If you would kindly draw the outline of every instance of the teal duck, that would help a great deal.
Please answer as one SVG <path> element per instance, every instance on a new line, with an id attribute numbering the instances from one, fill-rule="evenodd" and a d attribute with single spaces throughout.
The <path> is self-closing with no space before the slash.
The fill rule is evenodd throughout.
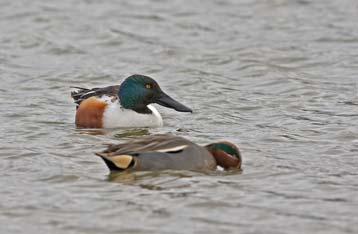
<path id="1" fill-rule="evenodd" d="M 221 141 L 203 146 L 201 146 L 181 137 L 167 134 L 147 136 L 129 141 L 124 143 L 109 145 L 107 149 L 95 154 L 102 158 L 111 172 L 120 171 L 144 171 L 175 170 L 191 170 L 195 171 L 210 170 L 214 170 L 219 166 L 225 169 L 229 169 L 233 168 L 240 169 L 242 161 L 240 151 L 236 145 L 227 141 Z"/>

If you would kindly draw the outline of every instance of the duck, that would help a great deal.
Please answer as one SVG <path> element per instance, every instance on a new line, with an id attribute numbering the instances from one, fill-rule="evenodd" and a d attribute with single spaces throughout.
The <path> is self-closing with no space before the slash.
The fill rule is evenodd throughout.
<path id="1" fill-rule="evenodd" d="M 143 75 L 135 74 L 126 78 L 120 85 L 116 85 L 99 88 L 94 88 L 90 89 L 79 87 L 70 87 L 77 90 L 71 92 L 71 96 L 76 104 L 76 110 L 75 123 L 78 128 L 106 128 L 129 127 L 159 127 L 163 125 L 162 117 L 156 108 L 152 104 L 156 103 L 162 106 L 173 109 L 179 112 L 193 112 L 190 108 L 173 99 L 161 89 L 159 85 L 153 78 Z"/>
<path id="2" fill-rule="evenodd" d="M 130 140 L 126 142 L 118 144 L 109 144 L 104 151 L 95 153 L 97 156 L 101 157 L 112 174 L 112 172 L 135 171 L 151 171 L 174 170 L 205 171 L 215 170 L 220 167 L 225 170 L 234 169 L 241 169 L 242 159 L 239 149 L 235 144 L 228 141 L 220 141 L 201 146 L 182 137 L 169 134 L 156 134 Z"/>

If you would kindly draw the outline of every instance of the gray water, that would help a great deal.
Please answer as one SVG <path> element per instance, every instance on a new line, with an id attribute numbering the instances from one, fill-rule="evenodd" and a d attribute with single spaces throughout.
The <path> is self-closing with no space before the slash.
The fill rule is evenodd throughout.
<path id="1" fill-rule="evenodd" d="M 358 186 L 357 177 L 358 157 L 358 2 L 354 0 L 330 1 L 289 0 L 193 1 L 95 1 L 89 0 L 69 1 L 24 1 L 1 0 L 0 5 L 0 127 L 0 233 L 195 233 L 358 233 Z M 103 143 L 121 142 L 133 137 L 157 133 L 171 133 L 188 138 L 198 143 L 206 143 L 219 139 L 228 139 L 239 145 L 244 159 L 242 172 L 215 172 L 207 174 L 190 172 L 139 173 L 110 176 L 103 162 L 92 153 L 104 149 Z M 181 113 L 158 106 L 165 122 L 165 127 L 154 129 L 120 129 L 92 131 L 77 129 L 74 125 L 75 108 L 69 94 L 71 86 L 99 87 L 119 83 L 126 77 L 135 73 L 149 75 L 156 79 L 165 91 L 194 110 L 193 114 Z"/>

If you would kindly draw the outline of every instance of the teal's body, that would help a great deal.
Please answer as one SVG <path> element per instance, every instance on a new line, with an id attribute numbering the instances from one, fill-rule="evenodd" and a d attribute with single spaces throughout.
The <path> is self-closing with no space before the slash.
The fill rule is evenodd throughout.
<path id="1" fill-rule="evenodd" d="M 108 167 L 111 171 L 123 171 L 128 170 L 139 171 L 176 170 L 193 170 L 197 171 L 206 170 L 213 170 L 220 166 L 225 169 L 234 168 L 241 168 L 241 156 L 237 147 L 232 143 L 225 141 L 214 143 L 204 146 L 200 146 L 184 138 L 167 134 L 153 135 L 144 137 L 124 143 L 115 145 L 110 145 L 107 150 L 97 153 L 105 162 Z"/>

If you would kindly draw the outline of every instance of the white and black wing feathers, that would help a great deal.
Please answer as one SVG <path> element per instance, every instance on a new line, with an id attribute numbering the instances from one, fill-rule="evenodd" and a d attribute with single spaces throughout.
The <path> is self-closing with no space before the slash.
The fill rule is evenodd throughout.
<path id="1" fill-rule="evenodd" d="M 74 100 L 78 107 L 82 101 L 86 99 L 94 96 L 97 97 L 101 97 L 104 95 L 111 97 L 117 97 L 120 85 L 115 85 L 114 86 L 110 86 L 102 88 L 96 88 L 90 89 L 78 87 L 70 87 L 78 90 L 76 90 L 71 92 L 71 96 Z"/>

